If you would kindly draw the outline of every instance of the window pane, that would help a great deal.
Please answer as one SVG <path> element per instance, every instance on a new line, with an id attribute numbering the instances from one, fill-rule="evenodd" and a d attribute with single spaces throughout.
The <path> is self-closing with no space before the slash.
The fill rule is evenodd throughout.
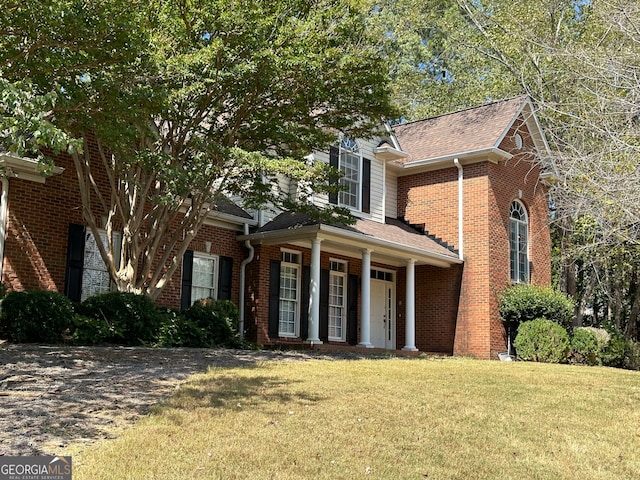
<path id="1" fill-rule="evenodd" d="M 279 329 L 279 335 L 293 336 L 297 334 L 296 329 L 298 318 L 299 307 L 298 302 L 298 284 L 299 266 L 290 264 L 282 264 L 280 274 Z M 293 255 L 297 258 L 297 253 Z"/>
<path id="2" fill-rule="evenodd" d="M 192 298 L 192 302 L 202 299 L 210 298 L 214 299 L 217 297 L 216 292 L 216 269 L 217 261 L 216 257 L 202 256 L 194 254 L 192 276 L 192 287 L 191 292 Z"/>
<path id="3" fill-rule="evenodd" d="M 346 315 L 345 302 L 345 275 L 340 273 L 335 273 L 331 272 L 329 282 L 329 308 L 328 331 L 328 335 L 331 339 L 343 341 L 344 339 Z"/>

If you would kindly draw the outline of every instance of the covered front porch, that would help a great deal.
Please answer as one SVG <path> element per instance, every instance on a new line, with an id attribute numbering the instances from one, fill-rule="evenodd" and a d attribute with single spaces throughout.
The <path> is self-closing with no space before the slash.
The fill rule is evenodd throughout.
<path id="1" fill-rule="evenodd" d="M 354 346 L 360 348 L 417 352 L 416 339 L 416 267 L 423 265 L 444 269 L 462 263 L 454 250 L 398 220 L 388 218 L 385 224 L 368 220 L 358 220 L 354 225 L 348 226 L 323 224 L 298 214 L 284 213 L 254 233 L 239 238 L 271 254 L 262 255 L 263 272 L 267 270 L 266 263 L 270 261 L 269 286 L 268 331 L 266 345 L 284 347 L 296 345 L 317 348 L 334 348 Z M 398 284 L 404 285 L 402 298 L 398 298 Z"/>

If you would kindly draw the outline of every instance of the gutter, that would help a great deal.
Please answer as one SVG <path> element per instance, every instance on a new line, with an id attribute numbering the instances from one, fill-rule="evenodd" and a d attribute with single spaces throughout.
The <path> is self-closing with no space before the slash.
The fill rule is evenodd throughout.
<path id="1" fill-rule="evenodd" d="M 458 170 L 458 255 L 460 260 L 464 260 L 464 240 L 463 229 L 464 221 L 463 214 L 464 210 L 463 197 L 463 184 L 464 176 L 463 167 L 460 163 L 458 158 L 455 158 L 453 161 Z"/>
<path id="2" fill-rule="evenodd" d="M 438 157 L 412 161 L 402 164 L 404 169 L 413 168 L 421 166 L 430 166 L 457 160 L 461 158 L 476 157 L 482 157 L 493 154 L 500 159 L 507 160 L 511 159 L 513 155 L 496 147 L 491 147 L 483 149 L 467 151 L 449 155 L 445 155 Z M 477 160 L 482 161 L 486 160 L 484 157 Z"/>
<path id="3" fill-rule="evenodd" d="M 2 177 L 0 180 L 2 191 L 0 195 L 0 282 L 2 279 L 2 273 L 4 262 L 5 239 L 8 208 L 8 202 L 9 182 L 6 177 Z"/>
<path id="4" fill-rule="evenodd" d="M 245 297 L 246 275 L 246 267 L 254 258 L 255 249 L 251 244 L 250 240 L 246 239 L 244 243 L 249 252 L 248 256 L 241 262 L 240 273 L 239 311 L 239 327 L 238 325 L 240 339 L 244 339 L 245 309 Z M 244 234 L 246 237 L 249 233 L 249 223 L 244 223 Z"/>

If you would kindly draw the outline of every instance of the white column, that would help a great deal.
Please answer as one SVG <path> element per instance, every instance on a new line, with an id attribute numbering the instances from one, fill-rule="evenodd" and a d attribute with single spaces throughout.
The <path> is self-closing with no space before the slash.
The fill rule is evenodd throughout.
<path id="1" fill-rule="evenodd" d="M 322 240 L 315 237 L 312 241 L 311 258 L 309 302 L 308 309 L 308 326 L 307 343 L 316 344 L 324 343 L 319 338 L 319 328 L 320 282 L 321 270 L 320 266 L 321 250 L 320 245 Z"/>
<path id="2" fill-rule="evenodd" d="M 361 322 L 361 336 L 359 346 L 370 348 L 374 347 L 373 346 L 370 341 L 370 304 L 371 258 L 371 250 L 365 248 L 362 252 L 362 271 L 361 294 L 361 313 L 362 317 Z"/>
<path id="3" fill-rule="evenodd" d="M 405 345 L 402 350 L 412 351 L 416 351 L 418 350 L 415 345 L 415 265 L 416 259 L 409 259 L 406 266 L 406 300 L 405 323 Z"/>

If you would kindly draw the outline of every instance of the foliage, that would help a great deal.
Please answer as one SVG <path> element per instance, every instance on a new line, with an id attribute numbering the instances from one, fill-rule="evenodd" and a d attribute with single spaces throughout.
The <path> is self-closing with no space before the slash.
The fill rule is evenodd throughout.
<path id="1" fill-rule="evenodd" d="M 529 361 L 552 363 L 560 363 L 566 361 L 569 351 L 569 338 L 566 330 L 556 322 L 543 318 L 539 318 L 534 320 L 524 322 L 520 324 L 514 343 L 518 357 L 524 360 Z"/>
<path id="2" fill-rule="evenodd" d="M 127 345 L 141 345 L 153 343 L 163 319 L 163 314 L 147 296 L 123 292 L 111 292 L 87 298 L 77 309 L 81 316 L 76 318 L 76 331 L 74 335 L 78 340 L 86 338 L 93 339 L 90 343 L 109 343 Z"/>
<path id="3" fill-rule="evenodd" d="M 104 0 L 89 3 L 54 0 L 44 8 L 31 2 L 17 3 L 0 11 L 0 24 L 11 25 L 12 35 L 0 36 L 0 77 L 11 85 L 19 85 L 50 130 L 24 124 L 26 137 L 40 136 L 49 147 L 75 141 L 67 150 L 77 171 L 85 221 L 98 241 L 97 228 L 106 220 L 107 241 L 96 242 L 113 281 L 121 291 L 147 294 L 155 300 L 177 269 L 179 260 L 211 211 L 231 197 L 244 199 L 246 207 L 274 206 L 311 212 L 322 218 L 332 218 L 332 212 L 312 208 L 311 194 L 336 189 L 327 182 L 331 171 L 323 162 L 309 162 L 308 155 L 314 150 L 328 149 L 341 132 L 354 137 L 370 135 L 383 128 L 382 118 L 398 116 L 391 106 L 385 60 L 380 54 L 379 42 L 368 25 L 368 8 L 362 0 L 298 0 L 230 2 L 226 0 L 190 2 Z M 300 184 L 300 194 L 293 196 L 279 186 L 284 178 Z M 120 248 L 113 244 L 115 229 L 123 231 Z M 94 178 L 104 175 L 109 191 L 103 191 Z M 345 209 L 335 209 L 341 220 L 351 219 Z M 46 140 L 55 134 L 64 135 L 55 142 Z M 25 143 L 14 137 L 12 144 Z"/>
<path id="4" fill-rule="evenodd" d="M 221 301 L 201 300 L 196 302 L 182 313 L 185 321 L 189 322 L 199 329 L 204 332 L 203 345 L 208 347 L 217 346 L 239 346 L 238 334 L 237 325 L 238 327 L 239 313 L 237 308 L 231 301 Z"/>
<path id="5" fill-rule="evenodd" d="M 572 324 L 574 308 L 573 301 L 564 294 L 549 287 L 544 287 L 527 284 L 518 284 L 505 289 L 500 300 L 500 312 L 502 319 L 515 324 L 533 320 L 537 318 L 544 318 L 554 321 L 566 329 L 570 328 Z"/>
<path id="6" fill-rule="evenodd" d="M 578 328 L 574 332 L 570 342 L 571 350 L 571 354 L 570 358 L 572 363 L 591 365 L 597 365 L 600 359 L 599 357 L 601 350 L 596 335 L 592 332 L 586 329 Z"/>
<path id="7" fill-rule="evenodd" d="M 167 315 L 160 327 L 158 332 L 156 346 L 161 347 L 186 347 L 203 348 L 210 347 L 207 330 L 199 325 L 193 320 L 175 311 L 172 315 Z"/>
<path id="8" fill-rule="evenodd" d="M 625 357 L 627 349 L 627 340 L 619 332 L 615 332 L 611 337 L 602 353 L 602 359 L 603 365 L 620 368 L 625 368 Z"/>
<path id="9" fill-rule="evenodd" d="M 0 316 L 0 324 L 1 334 L 13 342 L 43 343 L 60 343 L 64 336 L 72 326 L 73 304 L 67 297 L 59 293 L 51 291 L 32 291 L 18 292 L 14 291 L 7 294 L 2 303 L 2 312 Z"/>

